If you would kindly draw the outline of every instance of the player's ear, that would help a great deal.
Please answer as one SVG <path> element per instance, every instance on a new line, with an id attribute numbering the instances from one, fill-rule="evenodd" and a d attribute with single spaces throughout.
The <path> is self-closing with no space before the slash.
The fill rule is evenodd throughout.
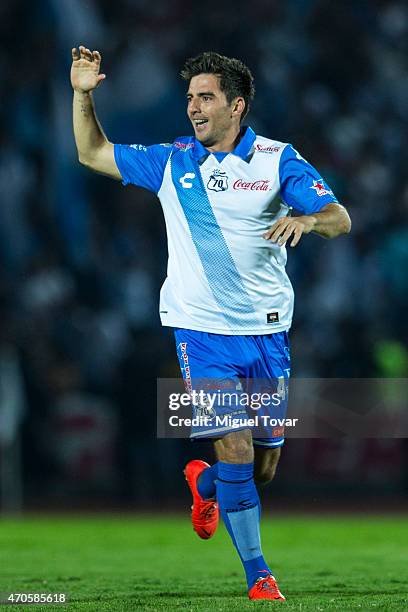
<path id="1" fill-rule="evenodd" d="M 245 109 L 245 102 L 243 97 L 239 97 L 235 98 L 232 104 L 232 115 L 242 115 Z"/>

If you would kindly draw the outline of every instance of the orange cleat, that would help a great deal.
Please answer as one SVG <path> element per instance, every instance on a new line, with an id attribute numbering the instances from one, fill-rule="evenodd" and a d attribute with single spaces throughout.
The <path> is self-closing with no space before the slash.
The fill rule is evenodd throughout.
<path id="1" fill-rule="evenodd" d="M 270 574 L 268 576 L 258 579 L 249 591 L 248 594 L 249 599 L 254 600 L 280 600 L 284 601 L 286 600 L 280 591 L 276 582 L 275 578 Z"/>
<path id="2" fill-rule="evenodd" d="M 206 462 L 199 460 L 191 460 L 185 467 L 184 471 L 185 477 L 192 494 L 193 498 L 192 512 L 191 517 L 193 529 L 201 539 L 210 539 L 214 534 L 218 526 L 219 518 L 219 514 L 218 503 L 213 500 L 204 500 L 197 491 L 197 481 L 203 470 L 210 466 Z"/>

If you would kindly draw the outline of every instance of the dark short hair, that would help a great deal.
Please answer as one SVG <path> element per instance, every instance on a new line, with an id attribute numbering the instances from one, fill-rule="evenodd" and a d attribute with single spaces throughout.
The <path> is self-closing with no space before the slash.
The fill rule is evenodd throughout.
<path id="1" fill-rule="evenodd" d="M 220 88 L 224 93 L 229 104 L 237 97 L 243 97 L 245 102 L 245 108 L 241 120 L 247 115 L 250 107 L 250 103 L 253 99 L 255 94 L 254 79 L 252 74 L 248 67 L 238 59 L 226 57 L 215 52 L 204 52 L 195 57 L 187 59 L 181 72 L 181 77 L 188 82 L 195 76 L 202 74 L 213 74 L 219 77 L 220 83 Z"/>

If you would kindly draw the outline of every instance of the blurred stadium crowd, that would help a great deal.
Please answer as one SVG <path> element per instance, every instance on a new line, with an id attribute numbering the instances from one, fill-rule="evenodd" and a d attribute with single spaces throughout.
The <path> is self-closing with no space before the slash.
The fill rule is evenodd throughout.
<path id="1" fill-rule="evenodd" d="M 185 116 L 185 90 L 178 75 L 185 58 L 208 49 L 241 58 L 254 71 L 257 93 L 248 122 L 258 133 L 291 143 L 320 170 L 353 218 L 352 235 L 329 242 L 309 235 L 289 255 L 289 271 L 297 296 L 292 340 L 294 376 L 343 377 L 408 376 L 408 184 L 405 155 L 408 119 L 408 5 L 401 1 L 256 0 L 241 3 L 209 0 L 197 8 L 185 0 L 37 0 L 3 0 L 0 4 L 1 55 L 0 164 L 1 203 L 0 208 L 0 441 L 5 447 L 21 421 L 24 471 L 27 497 L 65 495 L 71 489 L 81 493 L 106 492 L 148 502 L 166 490 L 155 485 L 155 476 L 172 491 L 171 478 L 185 457 L 188 441 L 155 442 L 155 389 L 157 376 L 179 376 L 171 331 L 159 327 L 158 293 L 165 274 L 167 250 L 163 218 L 156 196 L 87 172 L 77 161 L 71 126 L 70 49 L 80 44 L 100 50 L 107 78 L 95 95 L 98 114 L 111 142 L 153 144 L 191 132 Z M 401 457 L 400 441 L 388 441 L 387 451 Z"/>

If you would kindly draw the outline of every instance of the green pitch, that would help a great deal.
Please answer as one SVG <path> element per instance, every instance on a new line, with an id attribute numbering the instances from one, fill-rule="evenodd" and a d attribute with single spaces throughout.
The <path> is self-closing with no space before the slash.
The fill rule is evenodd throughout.
<path id="1" fill-rule="evenodd" d="M 139 517 L 48 518 L 15 520 L 4 519 L 0 524 L 0 591 L 42 593 L 67 592 L 70 599 L 69 605 L 1 606 L 0 610 L 82 610 L 93 611 L 184 610 L 239 611 L 283 606 L 287 610 L 401 610 L 408 609 L 408 552 L 407 521 L 400 517 L 375 518 L 360 516 L 351 518 L 295 517 L 266 517 L 263 521 L 263 546 L 265 555 L 276 575 L 287 602 L 249 602 L 246 597 L 243 572 L 223 525 L 211 541 L 201 541 L 191 530 L 188 518 L 162 515 L 153 518 Z"/>

